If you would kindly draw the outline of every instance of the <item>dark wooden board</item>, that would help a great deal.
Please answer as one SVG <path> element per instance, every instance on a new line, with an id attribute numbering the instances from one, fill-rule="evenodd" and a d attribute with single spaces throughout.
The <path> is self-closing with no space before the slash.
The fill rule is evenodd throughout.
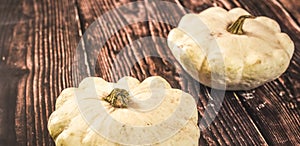
<path id="1" fill-rule="evenodd" d="M 129 0 L 100 1 L 92 0 L 66 0 L 62 1 L 48 0 L 27 0 L 23 1 L 11 0 L 0 0 L 0 127 L 0 145 L 55 145 L 47 132 L 47 121 L 49 116 L 54 109 L 55 99 L 63 89 L 76 85 L 85 77 L 91 75 L 99 76 L 109 81 L 116 81 L 125 75 L 129 75 L 142 80 L 150 76 L 159 75 L 165 78 L 175 88 L 179 88 L 193 95 L 198 102 L 199 117 L 206 120 L 199 126 L 203 128 L 213 118 L 212 123 L 201 132 L 200 145 L 300 145 L 300 83 L 299 72 L 300 48 L 299 9 L 300 3 L 296 0 L 285 0 L 251 1 L 245 0 L 233 1 L 229 0 L 213 1 L 208 0 L 198 1 L 191 0 L 181 1 L 171 1 L 176 7 L 161 7 L 159 1 L 148 0 L 142 5 L 133 5 L 130 9 L 112 12 L 105 18 L 106 22 L 97 24 L 102 27 L 96 27 L 94 35 L 85 38 L 83 43 L 79 38 L 89 31 L 90 27 L 96 19 L 120 6 L 128 4 Z M 229 9 L 240 6 L 255 15 L 264 15 L 275 19 L 280 25 L 283 31 L 289 34 L 295 43 L 295 52 L 289 68 L 280 78 L 251 91 L 226 92 L 222 106 L 215 120 L 213 117 L 217 104 L 221 102 L 222 91 L 216 91 L 212 94 L 211 89 L 201 85 L 190 77 L 177 62 L 168 48 L 163 38 L 167 37 L 169 31 L 174 27 L 170 24 L 177 24 L 180 17 L 187 13 L 183 8 L 189 9 L 193 12 L 199 12 L 211 6 L 219 6 Z M 134 20 L 138 21 L 124 27 L 118 31 L 113 31 L 113 25 L 123 25 Z M 153 21 L 138 22 L 141 18 L 149 20 L 167 20 L 169 24 Z M 88 51 L 89 47 L 93 47 L 99 54 Z M 108 38 L 104 46 L 100 46 L 101 40 Z M 204 115 L 206 109 L 210 109 L 210 113 Z M 209 103 L 209 99 L 214 99 L 215 103 Z M 80 42 L 85 45 L 77 47 Z M 121 53 L 125 53 L 119 58 L 117 56 Z M 146 38 L 146 42 L 138 42 Z M 153 56 L 144 57 L 148 54 L 152 54 Z"/>
<path id="2" fill-rule="evenodd" d="M 75 1 L 55 1 L 49 0 L 41 1 L 31 0 L 23 1 L 11 0 L 1 1 L 0 16 L 0 27 L 1 61 L 0 65 L 1 105 L 5 107 L 3 113 L 0 118 L 5 121 L 1 123 L 0 145 L 54 145 L 53 141 L 49 135 L 47 128 L 47 122 L 49 115 L 53 112 L 54 108 L 55 99 L 64 88 L 72 86 L 74 84 L 71 79 L 71 65 L 73 58 L 72 54 L 75 49 L 80 37 L 80 30 L 77 23 L 79 23 Z"/>

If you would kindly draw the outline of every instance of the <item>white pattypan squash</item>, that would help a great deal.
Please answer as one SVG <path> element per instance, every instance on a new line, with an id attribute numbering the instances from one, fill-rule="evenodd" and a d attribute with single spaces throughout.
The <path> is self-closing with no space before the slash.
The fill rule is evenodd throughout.
<path id="1" fill-rule="evenodd" d="M 198 118 L 198 114 L 194 98 L 190 95 L 178 89 L 172 89 L 166 80 L 160 77 L 155 76 L 148 78 L 141 82 L 134 78 L 130 77 L 125 77 L 121 79 L 116 83 L 107 82 L 101 78 L 95 77 L 89 77 L 84 79 L 80 84 L 78 88 L 68 88 L 62 91 L 56 102 L 56 109 L 51 115 L 48 122 L 48 127 L 50 134 L 55 141 L 56 145 L 73 146 L 79 146 L 83 145 L 90 146 L 108 146 L 131 145 L 161 145 L 166 146 L 180 145 L 187 146 L 198 145 L 200 131 L 197 124 Z"/>
<path id="2" fill-rule="evenodd" d="M 294 51 L 294 45 L 288 35 L 282 32 L 277 22 L 269 18 L 263 16 L 255 17 L 251 16 L 248 12 L 241 8 L 235 8 L 229 11 L 219 7 L 211 7 L 198 14 L 186 14 L 181 20 L 177 28 L 172 29 L 168 36 L 168 45 L 175 57 L 190 75 L 201 83 L 205 85 L 213 88 L 231 90 L 246 90 L 255 88 L 265 83 L 273 80 L 280 76 L 287 68 Z"/>

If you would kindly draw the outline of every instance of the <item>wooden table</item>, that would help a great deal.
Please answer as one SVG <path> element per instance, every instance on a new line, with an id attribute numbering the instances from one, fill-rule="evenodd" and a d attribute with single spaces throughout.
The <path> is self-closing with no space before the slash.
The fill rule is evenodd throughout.
<path id="1" fill-rule="evenodd" d="M 188 12 L 183 9 L 179 11 L 172 7 L 158 8 L 159 1 L 148 0 L 138 7 L 133 6 L 129 9 L 121 13 L 117 11 L 111 13 L 105 18 L 106 23 L 100 24 L 99 33 L 93 37 L 87 37 L 86 41 L 95 41 L 99 39 L 109 37 L 104 46 L 100 49 L 98 54 L 81 50 L 84 55 L 76 55 L 77 46 L 81 38 L 88 28 L 97 18 L 119 6 L 124 5 L 130 1 L 126 0 L 42 0 L 0 0 L 0 7 L 0 139 L 0 145 L 54 145 L 47 130 L 47 121 L 49 116 L 53 111 L 56 98 L 63 89 L 77 85 L 85 76 L 99 76 L 109 81 L 116 81 L 127 74 L 142 80 L 149 76 L 159 75 L 165 78 L 175 88 L 179 88 L 193 95 L 197 99 L 200 118 L 209 120 L 211 113 L 204 116 L 205 109 L 209 108 L 214 109 L 213 105 L 207 103 L 209 99 L 218 99 L 217 94 L 211 95 L 210 89 L 201 85 L 187 74 L 172 55 L 165 42 L 156 39 L 156 37 L 166 38 L 170 30 L 174 27 L 168 24 L 150 20 L 156 18 L 169 18 L 170 23 L 178 23 L 180 17 Z M 200 145 L 300 145 L 300 49 L 300 30 L 299 26 L 300 20 L 300 2 L 296 0 L 222 0 L 218 1 L 202 0 L 187 0 L 183 1 L 171 0 L 176 6 L 189 9 L 194 12 L 200 12 L 211 6 L 219 6 L 228 9 L 239 7 L 244 8 L 256 16 L 263 15 L 273 18 L 280 24 L 282 31 L 288 33 L 295 44 L 295 52 L 288 70 L 279 78 L 256 89 L 250 91 L 226 92 L 222 106 L 217 116 L 210 125 L 201 132 Z M 113 63 L 116 56 L 123 48 L 146 36 L 154 41 L 150 44 L 138 43 L 128 52 L 121 61 Z M 112 28 L 108 23 L 121 24 L 127 20 L 133 20 L 144 17 L 149 20 L 130 24 L 115 33 L 110 32 Z M 154 53 L 157 57 L 147 57 L 137 60 L 138 56 L 145 53 Z M 93 64 L 96 68 L 88 68 Z M 98 57 L 97 61 L 90 59 Z M 133 66 L 127 65 L 134 62 Z"/>

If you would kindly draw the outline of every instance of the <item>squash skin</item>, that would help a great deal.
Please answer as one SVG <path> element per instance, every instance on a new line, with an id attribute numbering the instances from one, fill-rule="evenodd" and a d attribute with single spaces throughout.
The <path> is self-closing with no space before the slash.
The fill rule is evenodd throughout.
<path id="1" fill-rule="evenodd" d="M 153 76 L 148 78 L 141 82 L 134 78 L 130 77 L 124 77 L 116 83 L 107 82 L 101 78 L 95 77 L 89 77 L 84 79 L 80 84 L 78 88 L 68 88 L 62 91 L 56 102 L 56 109 L 51 115 L 48 122 L 48 129 L 50 134 L 55 141 L 56 145 L 103 145 L 110 145 L 114 146 L 121 145 L 171 145 L 198 145 L 198 140 L 200 136 L 200 131 L 197 124 L 198 118 L 198 114 L 194 98 L 190 95 L 178 89 L 172 89 L 168 82 L 162 78 L 157 76 Z M 156 126 L 168 119 L 171 115 L 179 120 L 171 120 L 171 124 L 179 124 L 175 122 L 184 121 L 181 128 L 171 135 L 166 136 L 166 139 L 162 139 L 158 141 L 150 141 L 144 140 L 148 136 L 150 140 L 152 136 L 162 136 L 158 134 L 146 135 L 142 131 L 138 131 L 141 136 L 131 137 L 134 134 L 130 134 L 130 127 L 147 127 Z M 127 89 L 132 97 L 131 109 L 125 108 L 114 108 L 102 98 L 107 96 L 115 88 Z M 148 111 L 144 109 L 137 109 L 137 107 L 142 106 L 146 107 L 154 101 L 146 99 L 158 97 L 162 99 L 159 105 Z M 129 127 L 125 133 L 111 122 L 106 120 L 105 116 L 110 116 L 125 127 Z M 162 125 L 159 131 L 153 131 L 153 133 L 162 133 L 169 128 L 168 125 Z M 114 134 L 109 136 L 120 138 L 113 139 L 103 136 L 101 132 Z M 116 139 L 121 141 L 111 141 Z M 102 112 L 99 112 L 101 108 L 102 105 Z M 148 142 L 143 144 L 143 141 Z"/>
<path id="2" fill-rule="evenodd" d="M 218 89 L 227 90 L 248 90 L 253 89 L 277 78 L 287 70 L 294 51 L 294 44 L 287 34 L 281 32 L 280 27 L 277 22 L 264 16 L 256 17 L 252 19 L 246 19 L 243 25 L 244 34 L 239 35 L 228 32 L 226 29 L 242 15 L 250 15 L 247 11 L 241 8 L 235 8 L 229 11 L 219 7 L 211 7 L 198 14 L 186 14 L 180 21 L 178 27 L 171 30 L 168 36 L 168 45 L 175 57 L 183 67 L 194 79 L 207 86 Z"/>

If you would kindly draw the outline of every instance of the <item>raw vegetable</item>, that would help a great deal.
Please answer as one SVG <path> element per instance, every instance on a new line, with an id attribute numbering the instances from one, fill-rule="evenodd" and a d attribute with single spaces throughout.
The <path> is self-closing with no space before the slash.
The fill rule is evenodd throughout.
<path id="1" fill-rule="evenodd" d="M 48 122 L 48 127 L 50 134 L 55 141 L 56 145 L 73 146 L 79 146 L 84 145 L 88 146 L 95 145 L 112 146 L 123 145 L 193 145 L 197 146 L 200 133 L 199 127 L 197 125 L 198 115 L 195 101 L 192 96 L 178 89 L 172 89 L 166 80 L 160 77 L 155 76 L 148 78 L 141 82 L 134 78 L 130 77 L 125 77 L 121 79 L 116 83 L 107 82 L 101 78 L 95 77 L 89 77 L 85 79 L 80 83 L 79 88 L 68 88 L 62 91 L 56 102 L 56 109 L 51 115 Z"/>
<path id="2" fill-rule="evenodd" d="M 168 45 L 175 57 L 190 75 L 201 83 L 207 86 L 218 89 L 235 90 L 247 90 L 255 88 L 265 83 L 273 80 L 279 77 L 288 67 L 294 51 L 294 44 L 288 35 L 281 32 L 280 28 L 277 22 L 272 19 L 263 16 L 255 17 L 250 14 L 245 10 L 241 8 L 235 8 L 229 11 L 219 7 L 211 7 L 198 14 L 186 14 L 181 20 L 177 28 L 175 28 L 168 34 Z"/>

